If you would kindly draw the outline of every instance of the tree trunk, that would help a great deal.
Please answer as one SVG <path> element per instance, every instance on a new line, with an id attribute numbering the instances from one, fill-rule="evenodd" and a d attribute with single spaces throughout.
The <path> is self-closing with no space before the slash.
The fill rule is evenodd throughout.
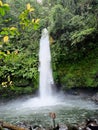
<path id="1" fill-rule="evenodd" d="M 7 128 L 11 130 L 29 130 L 29 128 L 25 128 L 11 124 L 6 122 L 0 121 L 0 126 L 3 128 Z"/>

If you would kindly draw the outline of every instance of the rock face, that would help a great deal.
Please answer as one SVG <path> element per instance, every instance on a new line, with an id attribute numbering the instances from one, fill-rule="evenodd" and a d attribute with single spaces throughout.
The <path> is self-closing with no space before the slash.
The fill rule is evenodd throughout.
<path id="1" fill-rule="evenodd" d="M 92 98 L 92 100 L 98 103 L 98 93 L 96 93 Z"/>

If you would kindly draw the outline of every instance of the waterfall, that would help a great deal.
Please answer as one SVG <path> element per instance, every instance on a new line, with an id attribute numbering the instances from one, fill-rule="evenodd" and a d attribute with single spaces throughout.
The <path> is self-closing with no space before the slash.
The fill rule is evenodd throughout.
<path id="1" fill-rule="evenodd" d="M 51 62 L 51 56 L 50 49 L 49 36 L 48 31 L 45 27 L 42 31 L 42 35 L 40 41 L 39 57 L 39 64 L 40 62 L 39 70 L 40 74 L 39 75 L 39 90 L 40 96 L 41 98 L 50 97 L 52 96 L 52 89 L 53 91 L 52 87 L 53 85 L 51 84 L 54 84 L 52 73 Z"/>

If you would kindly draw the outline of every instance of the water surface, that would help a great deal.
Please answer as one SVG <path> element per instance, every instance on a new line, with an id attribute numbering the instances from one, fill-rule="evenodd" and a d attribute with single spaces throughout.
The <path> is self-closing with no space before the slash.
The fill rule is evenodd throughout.
<path id="1" fill-rule="evenodd" d="M 51 122 L 49 115 L 50 112 L 55 112 L 56 114 L 56 123 L 74 123 L 72 124 L 78 123 L 85 120 L 88 117 L 93 117 L 97 119 L 98 119 L 98 105 L 88 99 L 85 99 L 81 97 L 77 96 L 72 96 L 67 95 L 63 97 L 60 95 L 58 96 L 45 99 L 41 99 L 37 97 L 33 98 L 25 98 L 17 100 L 14 100 L 10 102 L 6 103 L 0 103 L 0 119 L 2 119 L 5 121 L 12 122 L 10 123 L 25 122 L 23 121 L 30 122 L 28 123 L 35 125 L 33 124 L 49 125 Z"/>

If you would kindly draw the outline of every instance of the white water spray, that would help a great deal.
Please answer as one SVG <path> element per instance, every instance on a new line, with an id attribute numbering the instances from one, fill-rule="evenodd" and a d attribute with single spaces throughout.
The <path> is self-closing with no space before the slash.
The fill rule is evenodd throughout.
<path id="1" fill-rule="evenodd" d="M 45 29 L 47 28 L 43 29 L 42 34 L 40 41 L 40 45 L 39 56 L 39 60 L 40 64 L 39 69 L 40 74 L 39 89 L 40 96 L 41 98 L 50 97 L 52 96 L 52 89 L 53 91 L 52 86 L 54 83 L 52 74 L 51 63 L 51 55 L 50 50 L 49 35 L 47 29 Z"/>

